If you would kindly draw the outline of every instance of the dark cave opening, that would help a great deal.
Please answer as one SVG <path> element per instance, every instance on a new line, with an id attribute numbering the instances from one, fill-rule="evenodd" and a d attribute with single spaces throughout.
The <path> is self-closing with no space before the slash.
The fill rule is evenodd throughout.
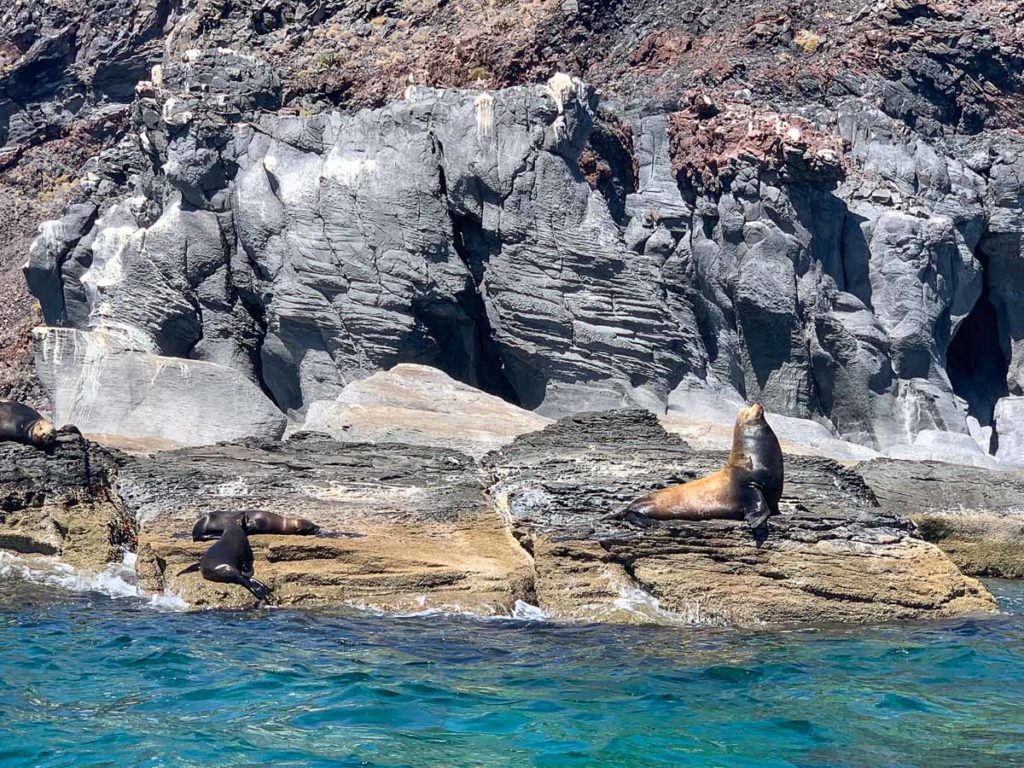
<path id="1" fill-rule="evenodd" d="M 997 311 L 990 298 L 989 273 L 984 258 L 980 256 L 983 266 L 983 285 L 982 294 L 951 340 L 947 352 L 947 371 L 954 393 L 966 401 L 969 415 L 977 419 L 982 426 L 992 426 L 995 405 L 998 400 L 1008 394 L 1006 382 L 1009 366 L 1004 350 L 1009 345 L 1002 343 L 1001 335 L 1004 331 L 1000 324 Z"/>
<path id="2" fill-rule="evenodd" d="M 484 277 L 490 256 L 500 250 L 501 244 L 493 234 L 484 230 L 479 221 L 461 212 L 452 204 L 443 165 L 438 165 L 440 193 L 447 206 L 452 226 L 452 248 L 469 272 L 466 288 L 455 295 L 455 302 L 439 313 L 437 302 L 428 303 L 433 311 L 425 311 L 422 302 L 413 311 L 435 342 L 437 359 L 435 364 L 454 378 L 518 406 L 529 408 L 507 367 L 508 360 L 491 324 L 485 303 Z M 482 187 L 474 190 L 481 199 L 495 197 L 493 192 Z"/>

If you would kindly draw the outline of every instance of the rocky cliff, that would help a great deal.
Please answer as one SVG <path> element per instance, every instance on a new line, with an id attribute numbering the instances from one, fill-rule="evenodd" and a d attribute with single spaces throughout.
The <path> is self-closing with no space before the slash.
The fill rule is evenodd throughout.
<path id="1" fill-rule="evenodd" d="M 668 414 L 727 413 L 741 400 L 760 399 L 775 413 L 817 421 L 827 433 L 891 455 L 1024 461 L 1015 423 L 1023 406 L 1020 262 L 1024 227 L 1024 159 L 1019 102 L 1024 60 L 1017 4 L 896 1 L 819 9 L 730 1 L 712 9 L 687 3 L 195 2 L 139 1 L 88 13 L 59 4 L 23 3 L 3 17 L 0 124 L 7 178 L 43 163 L 71 134 L 99 152 L 59 194 L 65 214 L 41 225 L 25 272 L 47 327 L 37 331 L 34 360 L 57 417 L 90 431 L 200 445 L 218 434 L 272 437 L 353 381 L 403 362 L 423 363 L 546 417 L 629 404 Z M 190 422 L 161 417 L 182 402 L 197 414 Z M 125 381 L 125 396 L 104 396 Z"/>

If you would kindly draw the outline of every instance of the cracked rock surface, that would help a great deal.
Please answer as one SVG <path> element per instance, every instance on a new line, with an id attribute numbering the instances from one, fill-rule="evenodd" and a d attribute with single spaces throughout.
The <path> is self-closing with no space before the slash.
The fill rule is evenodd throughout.
<path id="1" fill-rule="evenodd" d="M 292 606 L 353 606 L 393 611 L 456 610 L 482 615 L 510 615 L 520 602 L 538 606 L 554 620 L 691 623 L 751 626 L 947 617 L 995 610 L 994 600 L 980 583 L 964 575 L 938 547 L 919 538 L 909 520 L 880 506 L 860 474 L 826 459 L 789 456 L 781 516 L 772 519 L 767 537 L 756 537 L 740 521 L 669 522 L 645 531 L 600 519 L 651 488 L 689 479 L 722 466 L 724 452 L 692 451 L 645 410 L 627 410 L 568 417 L 477 459 L 440 445 L 338 442 L 323 434 L 301 433 L 284 442 L 257 440 L 127 456 L 66 435 L 52 456 L 23 446 L 0 446 L 3 548 L 38 554 L 57 554 L 88 570 L 120 558 L 121 545 L 135 551 L 139 585 L 151 592 L 173 591 L 194 607 L 244 607 L 254 602 L 242 587 L 205 582 L 199 574 L 178 575 L 211 545 L 191 542 L 191 527 L 198 516 L 214 510 L 260 509 L 312 519 L 324 529 L 319 536 L 251 536 L 257 577 L 271 586 L 273 604 Z"/>

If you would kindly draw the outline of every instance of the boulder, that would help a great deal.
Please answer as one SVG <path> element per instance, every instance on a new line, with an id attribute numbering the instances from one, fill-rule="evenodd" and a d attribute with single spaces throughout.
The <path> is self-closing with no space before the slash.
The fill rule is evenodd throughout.
<path id="1" fill-rule="evenodd" d="M 923 538 L 938 545 L 969 575 L 1024 579 L 1024 472 L 975 468 L 930 461 L 913 462 L 882 459 L 859 464 L 857 469 L 883 506 L 909 516 L 916 523 Z"/>
<path id="2" fill-rule="evenodd" d="M 347 385 L 335 400 L 311 402 L 302 428 L 307 431 L 326 433 L 343 442 L 388 442 L 449 447 L 477 457 L 508 443 L 521 434 L 542 429 L 550 420 L 457 381 L 435 368 L 411 364 L 401 364 L 386 372 L 380 372 Z"/>
<path id="3" fill-rule="evenodd" d="M 37 371 L 53 405 L 53 419 L 58 425 L 73 424 L 86 433 L 99 433 L 127 438 L 150 438 L 178 445 L 202 445 L 251 437 L 273 439 L 282 436 L 287 419 L 257 386 L 235 369 L 213 363 L 160 356 L 149 352 L 126 349 L 123 341 L 104 332 L 88 332 L 59 328 L 38 328 L 34 335 Z"/>

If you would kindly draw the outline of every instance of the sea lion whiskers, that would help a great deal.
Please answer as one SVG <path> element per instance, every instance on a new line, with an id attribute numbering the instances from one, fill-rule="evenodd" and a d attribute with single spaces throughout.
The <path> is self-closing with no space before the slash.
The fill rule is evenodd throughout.
<path id="1" fill-rule="evenodd" d="M 47 419 L 41 418 L 32 424 L 28 432 L 33 444 L 41 446 L 49 446 L 56 442 L 57 436 L 57 431 L 53 423 Z"/>

